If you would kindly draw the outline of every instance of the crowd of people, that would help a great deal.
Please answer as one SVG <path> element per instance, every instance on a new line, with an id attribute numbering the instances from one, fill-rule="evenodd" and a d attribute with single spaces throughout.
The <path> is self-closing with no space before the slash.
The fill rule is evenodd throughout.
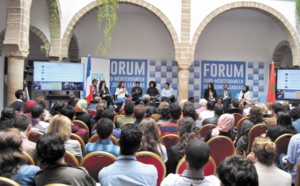
<path id="1" fill-rule="evenodd" d="M 221 185 L 227 186 L 231 185 L 260 186 L 268 185 L 289 186 L 295 183 L 297 166 L 300 161 L 300 142 L 300 107 L 296 107 L 291 110 L 287 104 L 277 103 L 255 103 L 249 96 L 249 87 L 245 86 L 238 99 L 233 98 L 227 84 L 218 96 L 211 82 L 203 97 L 199 102 L 199 108 L 195 109 L 194 105 L 191 101 L 185 100 L 177 104 L 169 84 L 165 83 L 165 89 L 162 93 L 164 97 L 156 108 L 156 104 L 159 93 L 155 86 L 155 82 L 150 82 L 147 93 L 143 94 L 138 81 L 132 92 L 132 99 L 126 99 L 127 90 L 124 86 L 124 82 L 120 82 L 117 92 L 117 100 L 122 102 L 121 108 L 109 107 L 115 100 L 110 94 L 104 81 L 100 81 L 99 89 L 93 90 L 94 96 L 93 102 L 89 106 L 86 100 L 71 96 L 67 103 L 58 101 L 48 111 L 46 108 L 45 100 L 42 96 L 34 100 L 23 101 L 27 97 L 21 89 L 16 92 L 17 101 L 2 110 L 0 120 L 0 176 L 9 178 L 17 182 L 21 185 L 44 185 L 52 183 L 61 183 L 69 185 L 96 185 L 95 181 L 83 167 L 72 167 L 65 162 L 64 155 L 66 151 L 74 155 L 80 163 L 84 156 L 92 152 L 99 151 L 107 152 L 116 157 L 117 161 L 99 171 L 98 178 L 101 185 L 157 185 L 158 173 L 154 165 L 147 165 L 137 161 L 135 154 L 140 151 L 149 151 L 160 157 L 165 164 L 167 175 L 160 185 Z M 234 143 L 238 152 L 246 152 L 248 145 L 248 134 L 252 127 L 259 124 L 266 124 L 268 128 L 264 135 L 255 138 L 247 158 L 243 153 L 228 157 L 219 165 L 217 175 L 204 176 L 203 169 L 210 159 L 210 148 L 207 143 L 211 139 L 217 136 L 226 136 Z M 274 141 L 281 135 L 287 133 L 294 134 L 289 143 L 287 154 L 282 154 L 278 157 Z M 169 134 L 178 135 L 179 139 L 177 144 L 167 149 L 162 141 L 162 137 Z M 238 113 L 246 117 L 241 126 L 241 134 L 237 135 L 233 113 Z M 183 174 L 176 174 L 176 165 L 184 157 L 187 167 Z M 208 124 L 215 124 L 214 128 L 208 131 L 204 137 L 200 137 L 198 130 Z M 38 131 L 44 134 L 34 143 L 28 139 L 31 131 Z M 39 166 L 27 165 L 23 151 L 27 152 L 36 161 Z M 76 140 L 71 139 L 72 133 L 78 135 L 85 143 L 85 148 Z M 88 130 L 80 127 L 73 122 L 78 119 L 88 126 Z M 94 133 L 98 135 L 100 139 L 95 142 L 87 142 Z M 96 112 L 92 115 L 87 110 L 93 108 Z M 112 137 L 118 140 L 117 144 L 113 142 Z M 93 80 L 94 86 L 98 83 Z"/>

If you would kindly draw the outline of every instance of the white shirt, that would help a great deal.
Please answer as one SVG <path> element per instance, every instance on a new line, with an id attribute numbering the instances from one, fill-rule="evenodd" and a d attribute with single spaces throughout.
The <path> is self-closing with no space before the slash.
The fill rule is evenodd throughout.
<path id="1" fill-rule="evenodd" d="M 244 100 L 247 100 L 251 99 L 250 91 L 247 91 L 244 95 Z M 239 95 L 239 100 L 242 100 L 243 92 L 241 91 Z"/>
<path id="2" fill-rule="evenodd" d="M 157 147 L 160 154 L 164 162 L 166 163 L 168 159 L 167 150 L 166 152 L 166 147 L 162 144 L 158 144 L 158 147 Z"/>
<path id="3" fill-rule="evenodd" d="M 214 110 L 206 110 L 202 112 L 199 114 L 199 119 L 202 125 L 203 120 L 207 118 L 211 118 L 214 117 Z"/>
<path id="4" fill-rule="evenodd" d="M 118 96 L 116 97 L 123 98 L 127 95 L 125 94 L 128 94 L 127 90 L 124 88 L 117 88 L 115 94 L 116 95 Z M 124 91 L 125 90 L 127 91 Z"/>

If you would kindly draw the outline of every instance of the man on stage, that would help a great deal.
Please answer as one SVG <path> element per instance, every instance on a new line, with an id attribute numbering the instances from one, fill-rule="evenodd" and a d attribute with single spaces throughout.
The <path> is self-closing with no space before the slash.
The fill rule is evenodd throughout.
<path id="1" fill-rule="evenodd" d="M 139 104 L 141 100 L 141 96 L 143 95 L 143 92 L 140 86 L 140 82 L 138 80 L 135 84 L 135 87 L 132 88 L 132 101 L 135 101 L 136 104 Z"/>
<path id="2" fill-rule="evenodd" d="M 171 102 L 175 102 L 175 94 L 173 89 L 171 88 L 169 83 L 167 81 L 164 86 L 166 87 L 161 91 L 161 97 L 162 95 L 161 101 L 165 101 L 167 100 Z"/>
<path id="3" fill-rule="evenodd" d="M 230 103 L 231 105 L 232 94 L 230 90 L 228 90 L 228 84 L 226 84 L 228 83 L 224 84 L 224 89 L 222 90 L 221 91 L 219 96 L 223 98 L 223 106 L 225 111 L 227 111 L 229 108 Z"/>

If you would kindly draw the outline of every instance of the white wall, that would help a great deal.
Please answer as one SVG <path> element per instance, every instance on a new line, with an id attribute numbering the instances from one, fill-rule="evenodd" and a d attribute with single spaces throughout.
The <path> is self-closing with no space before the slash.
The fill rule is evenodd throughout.
<path id="1" fill-rule="evenodd" d="M 112 36 L 112 43 L 108 53 L 107 58 L 161 58 L 174 59 L 174 46 L 170 35 L 163 23 L 154 15 L 148 11 L 142 8 L 136 6 L 121 4 L 118 13 L 118 18 L 116 26 Z M 97 9 L 81 21 L 75 30 L 75 34 L 78 40 L 79 46 L 79 58 L 85 57 L 90 53 L 94 57 L 102 57 L 100 52 L 96 55 L 96 50 L 103 37 L 102 32 L 98 30 Z"/>
<path id="2" fill-rule="evenodd" d="M 287 40 L 284 33 L 277 23 L 265 15 L 255 11 L 249 10 L 231 10 L 220 15 L 211 21 L 204 30 L 198 41 L 195 54 L 195 59 L 200 60 L 223 60 L 246 61 L 271 61 L 274 50 L 278 43 L 283 40 Z"/>
<path id="3" fill-rule="evenodd" d="M 49 17 L 49 13 L 47 5 L 45 0 L 33 0 L 32 3 L 30 15 L 30 25 L 31 25 L 37 28 L 42 31 L 49 41 L 50 41 L 50 34 Z"/>

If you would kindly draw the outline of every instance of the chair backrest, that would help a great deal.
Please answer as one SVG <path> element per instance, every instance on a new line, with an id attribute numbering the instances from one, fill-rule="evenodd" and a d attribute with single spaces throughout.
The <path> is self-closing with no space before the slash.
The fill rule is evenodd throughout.
<path id="1" fill-rule="evenodd" d="M 233 113 L 234 119 L 235 119 L 234 126 L 237 126 L 237 123 L 244 117 L 239 113 Z"/>
<path id="2" fill-rule="evenodd" d="M 221 162 L 227 157 L 235 154 L 236 153 L 234 144 L 233 143 L 231 139 L 225 136 L 214 136 L 216 137 L 212 137 L 207 143 L 209 145 L 210 149 L 210 154 L 214 160 L 216 164 L 217 168 Z"/>
<path id="3" fill-rule="evenodd" d="M 107 152 L 100 151 L 96 151 L 86 155 L 83 159 L 80 164 L 80 166 L 84 167 L 89 173 L 96 181 L 97 182 L 99 182 L 98 178 L 98 174 L 101 169 L 114 163 L 117 159 L 115 156 Z"/>
<path id="4" fill-rule="evenodd" d="M 97 111 L 94 109 L 87 109 L 87 113 L 91 114 L 93 117 L 96 115 Z"/>
<path id="5" fill-rule="evenodd" d="M 205 138 L 206 135 L 208 131 L 213 129 L 217 126 L 214 124 L 207 124 L 203 126 L 199 129 L 199 131 L 198 132 L 200 136 L 202 139 Z"/>
<path id="6" fill-rule="evenodd" d="M 297 166 L 297 170 L 296 177 L 295 185 L 293 186 L 300 186 L 300 161 Z"/>
<path id="7" fill-rule="evenodd" d="M 74 166 L 79 166 L 79 162 L 77 158 L 71 153 L 68 151 L 66 151 L 64 157 L 65 162 Z"/>
<path id="8" fill-rule="evenodd" d="M 125 122 L 127 123 L 123 123 L 120 127 L 121 130 L 125 125 L 130 124 L 134 124 L 131 122 Z"/>
<path id="9" fill-rule="evenodd" d="M 94 134 L 88 141 L 88 142 L 92 142 L 93 143 L 99 140 L 101 138 L 97 135 L 99 134 Z M 111 136 L 111 141 L 112 141 L 114 145 L 118 145 L 118 140 L 113 136 Z"/>
<path id="10" fill-rule="evenodd" d="M 26 164 L 31 165 L 35 165 L 35 163 L 33 159 L 34 158 L 30 156 L 32 155 L 30 155 L 25 151 L 21 152 L 25 155 L 27 159 Z"/>
<path id="11" fill-rule="evenodd" d="M 253 126 L 250 130 L 248 134 L 248 147 L 246 153 L 249 153 L 251 150 L 253 143 L 254 139 L 262 134 L 266 133 L 267 129 L 268 131 L 268 126 L 265 124 L 257 124 Z"/>
<path id="12" fill-rule="evenodd" d="M 142 152 L 137 152 L 136 155 L 138 161 L 146 164 L 150 164 L 155 166 L 157 170 L 158 174 L 157 185 L 161 185 L 160 184 L 165 177 L 166 173 L 166 168 L 165 164 L 162 159 L 162 158 L 157 155 L 157 154 L 151 152 L 145 151 L 140 151 Z"/>
<path id="13" fill-rule="evenodd" d="M 248 117 L 245 117 L 241 118 L 237 124 L 237 137 L 236 135 L 237 139 L 239 138 L 241 134 L 241 130 L 243 122 L 248 119 L 250 118 Z"/>
<path id="14" fill-rule="evenodd" d="M 161 140 L 163 144 L 166 148 L 167 152 L 169 152 L 171 147 L 177 144 L 178 144 L 179 140 L 179 136 L 174 134 L 166 134 L 168 135 L 164 135 L 161 139 Z"/>
<path id="15" fill-rule="evenodd" d="M 40 136 L 44 135 L 44 133 L 38 131 L 32 130 L 31 129 L 28 139 L 29 140 L 36 143 Z"/>
<path id="16" fill-rule="evenodd" d="M 70 139 L 75 140 L 76 140 L 80 143 L 83 156 L 84 156 L 85 152 L 85 143 L 81 137 L 73 133 L 71 133 Z"/>
<path id="17" fill-rule="evenodd" d="M 83 122 L 79 120 L 74 120 L 73 123 L 74 124 L 78 126 L 79 128 L 83 128 L 87 130 L 88 134 L 89 132 L 89 127 Z"/>
<path id="18" fill-rule="evenodd" d="M 209 159 L 209 162 L 205 165 L 203 169 L 204 173 L 205 176 L 214 175 L 216 174 L 216 164 L 213 158 L 210 155 Z M 185 157 L 183 157 L 178 163 L 176 169 L 176 174 L 182 174 L 185 169 L 187 168 L 185 160 Z"/>
<path id="19" fill-rule="evenodd" d="M 97 124 L 96 122 L 93 126 L 91 131 L 93 131 L 97 129 Z"/>
<path id="20" fill-rule="evenodd" d="M 3 186 L 20 186 L 18 183 L 8 178 L 4 177 L 0 177 L 0 185 Z"/>
<path id="21" fill-rule="evenodd" d="M 53 183 L 45 185 L 46 186 L 67 186 L 69 185 L 58 183 Z"/>
<path id="22" fill-rule="evenodd" d="M 293 135 L 294 134 L 287 133 L 289 134 L 284 134 L 278 137 L 275 141 L 277 152 L 277 154 L 275 160 L 277 163 L 278 158 L 281 153 L 287 154 L 287 150 L 288 146 L 290 140 Z"/>

